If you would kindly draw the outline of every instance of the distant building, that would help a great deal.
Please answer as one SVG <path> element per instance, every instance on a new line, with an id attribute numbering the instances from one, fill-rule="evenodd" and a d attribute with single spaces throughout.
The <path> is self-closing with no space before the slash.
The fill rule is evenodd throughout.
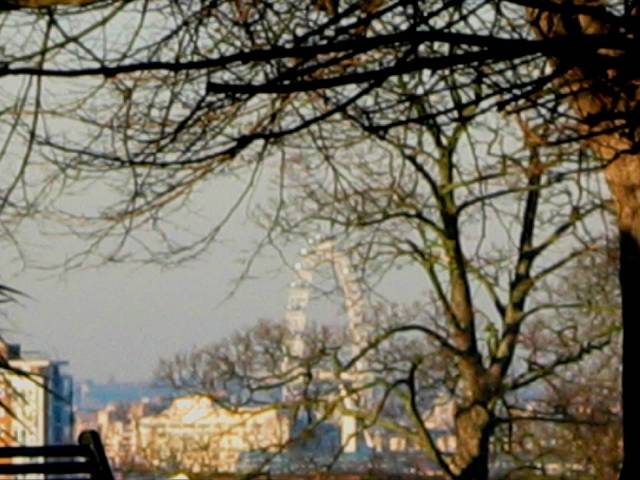
<path id="1" fill-rule="evenodd" d="M 67 362 L 54 361 L 41 356 L 23 355 L 19 345 L 7 343 L 0 338 L 0 360 L 10 368 L 0 369 L 0 445 L 23 445 L 28 446 L 48 444 L 63 444 L 73 442 L 73 387 L 71 377 L 61 371 Z"/>
<path id="2" fill-rule="evenodd" d="M 139 423 L 142 418 L 156 414 L 165 409 L 168 404 L 168 400 L 156 397 L 157 398 L 147 398 L 134 402 L 113 402 L 97 410 L 90 412 L 76 411 L 76 436 L 81 430 L 92 429 L 99 431 L 107 455 L 113 469 L 129 469 L 139 465 L 144 467 L 145 463 L 140 446 L 140 432 Z"/>
<path id="3" fill-rule="evenodd" d="M 354 430 L 349 417 L 337 411 L 325 418 L 322 411 L 308 410 L 297 413 L 278 402 L 224 407 L 206 396 L 188 396 L 170 399 L 154 398 L 131 403 L 125 402 L 113 403 L 93 412 L 78 412 L 76 425 L 78 429 L 90 428 L 99 430 L 112 466 L 116 471 L 159 474 L 186 471 L 198 474 L 219 473 L 250 474 L 265 468 L 274 474 L 313 473 L 327 469 L 344 473 L 386 472 L 390 474 L 414 474 L 435 475 L 439 473 L 438 465 L 426 454 L 418 441 L 391 428 L 361 425 Z M 435 396 L 422 419 L 440 450 L 448 455 L 455 451 L 455 438 L 452 434 L 455 409 L 452 400 Z M 354 450 L 346 449 L 351 445 L 350 432 L 356 440 Z M 388 420 L 392 422 L 394 409 L 390 410 Z"/>
<path id="4" fill-rule="evenodd" d="M 193 472 L 206 472 L 210 471 L 229 472 L 234 470 L 242 452 L 276 450 L 287 441 L 290 430 L 288 418 L 276 409 L 268 407 L 242 407 L 235 409 L 227 409 L 213 403 L 208 397 L 198 396 L 176 398 L 167 409 L 157 415 L 142 417 L 138 424 L 140 439 L 139 448 L 149 466 L 173 469 L 187 469 Z"/>
<path id="5" fill-rule="evenodd" d="M 176 395 L 175 391 L 169 388 L 156 387 L 145 382 L 118 382 L 114 381 L 104 382 L 100 382 L 93 380 L 83 380 L 85 381 L 74 382 L 74 404 L 76 411 L 83 412 L 94 412 L 102 409 L 111 404 L 136 403 L 144 398 L 152 399 L 162 397 L 171 397 Z"/>

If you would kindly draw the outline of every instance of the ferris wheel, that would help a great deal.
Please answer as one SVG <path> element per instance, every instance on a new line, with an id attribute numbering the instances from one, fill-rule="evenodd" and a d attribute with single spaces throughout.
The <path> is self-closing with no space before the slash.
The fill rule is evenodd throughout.
<path id="1" fill-rule="evenodd" d="M 318 235 L 309 239 L 309 246 L 300 250 L 300 259 L 294 266 L 296 279 L 290 283 L 285 320 L 291 336 L 290 349 L 294 356 L 300 356 L 304 354 L 304 337 L 308 322 L 307 315 L 305 310 L 310 300 L 314 274 L 318 269 L 328 264 L 332 267 L 343 295 L 345 309 L 348 320 L 348 335 L 352 342 L 350 346 L 354 354 L 364 347 L 369 337 L 364 319 L 364 298 L 357 276 L 347 255 L 336 247 L 335 239 L 327 239 Z"/>
<path id="2" fill-rule="evenodd" d="M 308 240 L 309 246 L 301 249 L 299 261 L 294 265 L 295 279 L 290 283 L 285 319 L 289 334 L 289 345 L 290 358 L 304 358 L 306 346 L 305 338 L 308 322 L 306 308 L 310 302 L 314 276 L 320 268 L 328 266 L 332 268 L 343 296 L 345 309 L 348 318 L 347 333 L 350 343 L 347 347 L 351 358 L 358 354 L 367 344 L 370 336 L 364 314 L 364 297 L 355 271 L 346 253 L 338 248 L 334 239 L 316 235 Z M 346 384 L 365 383 L 368 369 L 364 358 L 357 361 L 353 372 L 346 372 L 333 380 L 338 381 L 344 405 L 347 409 L 353 411 L 357 410 L 360 402 L 367 402 L 366 398 L 356 399 L 346 394 Z M 359 422 L 354 416 L 345 415 L 339 419 L 341 430 L 342 444 L 345 452 L 354 452 L 363 447 L 359 436 L 360 429 Z M 284 389 L 284 400 L 294 400 L 299 393 L 300 386 L 293 382 Z M 285 359 L 284 370 L 296 367 L 290 359 Z M 327 371 L 327 377 L 332 377 Z"/>

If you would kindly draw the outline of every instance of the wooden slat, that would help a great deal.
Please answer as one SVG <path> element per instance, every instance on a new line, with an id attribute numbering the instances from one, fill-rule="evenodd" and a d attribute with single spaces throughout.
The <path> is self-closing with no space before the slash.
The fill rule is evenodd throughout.
<path id="1" fill-rule="evenodd" d="M 0 448 L 0 458 L 25 457 L 45 457 L 49 458 L 62 457 L 78 457 L 91 458 L 92 452 L 90 448 L 84 445 L 57 445 L 55 446 L 38 446 L 16 447 L 4 447 Z"/>
<path id="2" fill-rule="evenodd" d="M 31 473 L 52 474 L 90 474 L 94 473 L 94 464 L 87 462 L 50 462 L 50 463 L 0 464 L 0 474 L 10 474 L 14 475 Z"/>
<path id="3" fill-rule="evenodd" d="M 0 459 L 13 461 L 17 463 L 0 463 L 0 475 L 42 474 L 63 475 L 85 475 L 93 479 L 102 480 L 113 480 L 113 476 L 98 432 L 91 430 L 81 432 L 78 440 L 79 444 L 75 445 L 54 445 L 19 447 L 0 447 Z"/>

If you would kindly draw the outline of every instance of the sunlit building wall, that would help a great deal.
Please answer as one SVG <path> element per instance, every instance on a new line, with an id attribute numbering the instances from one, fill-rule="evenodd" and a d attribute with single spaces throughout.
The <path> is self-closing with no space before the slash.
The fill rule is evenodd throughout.
<path id="1" fill-rule="evenodd" d="M 169 408 L 157 415 L 141 418 L 139 424 L 140 440 L 139 449 L 149 465 L 167 468 L 183 468 L 193 472 L 204 471 L 215 471 L 226 472 L 233 471 L 242 452 L 277 450 L 287 441 L 290 429 L 288 419 L 274 408 L 256 407 L 244 407 L 231 410 L 223 408 L 215 404 L 207 397 L 193 396 L 175 399 Z"/>
<path id="2" fill-rule="evenodd" d="M 0 396 L 6 408 L 0 408 L 0 423 L 3 429 L 2 441 L 6 445 L 24 445 L 63 444 L 73 442 L 73 412 L 72 405 L 73 387 L 71 377 L 62 371 L 66 362 L 55 361 L 39 356 L 23 356 L 18 345 L 10 345 L 0 341 L 0 354 L 8 363 L 12 370 L 3 370 L 0 385 Z"/>

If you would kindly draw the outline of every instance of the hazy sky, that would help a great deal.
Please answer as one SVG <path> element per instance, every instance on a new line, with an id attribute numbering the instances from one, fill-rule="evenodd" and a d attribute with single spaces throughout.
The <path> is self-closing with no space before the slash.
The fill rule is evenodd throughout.
<path id="1" fill-rule="evenodd" d="M 154 264 L 110 264 L 87 269 L 64 272 L 59 269 L 44 271 L 39 266 L 56 264 L 88 245 L 74 238 L 42 234 L 42 230 L 52 231 L 39 223 L 21 228 L 15 233 L 32 267 L 24 270 L 4 238 L 0 253 L 1 281 L 30 294 L 19 305 L 7 304 L 0 306 L 5 318 L 0 320 L 3 335 L 7 340 L 20 342 L 25 350 L 39 350 L 53 358 L 69 361 L 68 371 L 79 379 L 148 380 L 160 357 L 220 339 L 260 318 L 280 319 L 285 311 L 288 285 L 293 276 L 272 251 L 261 256 L 255 271 L 259 278 L 244 281 L 234 297 L 227 298 L 243 268 L 243 262 L 265 233 L 246 218 L 246 210 L 240 210 L 221 233 L 220 240 L 199 256 L 174 268 L 163 268 Z M 215 178 L 201 186 L 191 208 L 192 214 L 181 210 L 176 221 L 186 227 L 195 227 L 196 223 L 215 225 L 237 193 L 237 180 Z M 93 208 L 101 202 L 102 191 L 93 188 L 69 200 Z M 297 248 L 290 248 L 291 261 L 295 261 Z M 251 202 L 254 207 L 260 202 L 254 197 Z M 266 188 L 258 190 L 267 198 Z"/>
<path id="2" fill-rule="evenodd" d="M 138 381 L 148 380 L 161 357 L 224 338 L 234 331 L 262 318 L 281 319 L 285 312 L 288 286 L 295 276 L 275 252 L 265 252 L 259 259 L 252 279 L 244 281 L 234 297 L 226 299 L 243 267 L 243 262 L 265 233 L 247 218 L 247 212 L 265 203 L 270 196 L 268 172 L 261 180 L 260 186 L 222 231 L 221 240 L 195 259 L 170 269 L 156 265 L 114 264 L 64 273 L 60 269 L 47 271 L 36 268 L 23 269 L 6 237 L 0 245 L 0 281 L 27 293 L 31 297 L 22 299 L 20 304 L 0 304 L 0 332 L 7 341 L 21 343 L 24 350 L 38 350 L 55 359 L 69 361 L 68 370 L 78 379 Z M 176 213 L 175 223 L 197 232 L 212 228 L 224 215 L 248 180 L 243 177 L 216 178 L 200 186 L 189 210 Z M 41 231 L 52 229 L 39 224 L 23 226 L 15 233 L 18 241 L 33 266 L 57 264 L 60 260 L 76 253 L 88 245 L 70 237 L 43 235 Z M 63 207 L 72 206 L 78 214 L 95 212 L 104 201 L 99 184 L 62 199 Z M 414 300 L 417 289 L 407 288 L 411 281 L 396 286 L 398 273 L 382 288 L 391 300 Z M 310 319 L 319 320 L 340 318 L 338 299 L 328 308 L 311 304 Z M 285 251 L 287 263 L 294 264 L 301 245 L 291 245 Z"/>
<path id="3" fill-rule="evenodd" d="M 32 298 L 22 300 L 21 305 L 6 305 L 2 307 L 5 317 L 1 322 L 7 340 L 21 342 L 24 350 L 39 350 L 53 358 L 69 361 L 68 371 L 78 379 L 140 381 L 149 380 L 159 358 L 195 346 L 222 339 L 234 331 L 261 318 L 280 319 L 285 312 L 288 286 L 295 276 L 274 252 L 265 252 L 257 262 L 256 277 L 243 282 L 233 297 L 225 300 L 242 270 L 242 261 L 263 233 L 239 212 L 223 232 L 223 243 L 213 245 L 197 259 L 170 269 L 152 265 L 109 265 L 85 270 L 44 272 L 36 269 L 30 269 L 7 276 L 8 261 L 3 262 L 3 281 L 28 293 Z M 405 281 L 398 285 L 399 279 L 411 278 L 411 272 L 396 272 L 382 287 L 386 294 L 398 301 L 413 300 L 424 285 L 419 282 Z M 36 258 L 65 252 L 71 242 L 55 237 L 42 237 L 31 250 Z M 337 297 L 332 302 L 310 304 L 308 313 L 311 320 L 341 319 L 340 306 L 341 298 Z M 226 192 L 214 183 L 204 186 L 205 195 L 210 197 L 208 204 L 217 205 L 216 196 Z M 295 263 L 300 245 L 286 248 L 287 262 Z"/>
<path id="4" fill-rule="evenodd" d="M 256 279 L 245 281 L 234 297 L 223 302 L 242 269 L 241 260 L 249 254 L 262 232 L 246 220 L 241 210 L 223 232 L 224 243 L 214 244 L 196 259 L 172 269 L 162 269 L 156 265 L 111 265 L 63 274 L 59 271 L 20 270 L 5 243 L 0 243 L 0 280 L 29 294 L 19 305 L 0 305 L 5 318 L 0 320 L 0 332 L 9 341 L 19 341 L 25 350 L 40 350 L 53 358 L 70 361 L 69 369 L 78 379 L 91 378 L 104 381 L 112 377 L 119 380 L 147 380 L 160 357 L 220 339 L 260 318 L 281 319 L 285 310 L 288 284 L 293 278 L 274 253 L 260 258 Z M 235 198 L 229 194 L 229 184 L 222 181 L 201 186 L 199 205 L 201 209 L 191 218 L 201 226 L 214 226 Z M 62 258 L 83 247 L 69 239 L 38 235 L 32 239 L 28 228 L 19 234 L 18 241 L 35 260 L 33 264 L 52 263 L 49 257 Z M 382 290 L 390 299 L 402 302 L 416 299 L 427 283 L 414 281 L 412 274 L 402 271 L 388 280 Z M 85 214 L 81 209 L 101 204 L 99 186 L 93 185 L 68 200 L 78 218 Z M 19 80 L 10 77 L 0 82 L 0 100 L 13 98 L 20 85 Z M 58 82 L 47 81 L 48 91 L 59 93 L 69 89 L 68 80 Z M 294 263 L 299 245 L 287 249 L 287 261 Z M 255 206 L 263 194 L 259 192 L 252 201 Z M 191 228 L 194 224 L 188 218 L 183 224 Z M 18 155 L 5 155 L 9 162 Z M 116 23 L 115 29 L 127 27 Z"/>
<path id="5" fill-rule="evenodd" d="M 234 297 L 223 302 L 242 266 L 237 262 L 243 255 L 243 247 L 247 247 L 247 233 L 259 234 L 253 227 L 239 228 L 237 224 L 231 231 L 235 231 L 241 241 L 234 245 L 215 245 L 198 259 L 176 268 L 168 269 L 152 266 L 114 265 L 62 274 L 29 270 L 4 279 L 7 283 L 29 293 L 32 298 L 23 300 L 21 305 L 7 305 L 3 307 L 6 318 L 2 322 L 7 340 L 19 340 L 25 349 L 39 349 L 55 358 L 70 360 L 69 371 L 79 378 L 142 380 L 148 378 L 159 357 L 226 336 L 235 329 L 261 318 L 280 318 L 284 312 L 286 301 L 286 287 L 292 276 L 284 269 L 277 275 L 263 273 L 259 279 L 246 281 Z M 280 265 L 276 260 L 266 258 L 261 264 L 276 268 Z M 60 248 L 53 239 L 51 248 Z"/>

